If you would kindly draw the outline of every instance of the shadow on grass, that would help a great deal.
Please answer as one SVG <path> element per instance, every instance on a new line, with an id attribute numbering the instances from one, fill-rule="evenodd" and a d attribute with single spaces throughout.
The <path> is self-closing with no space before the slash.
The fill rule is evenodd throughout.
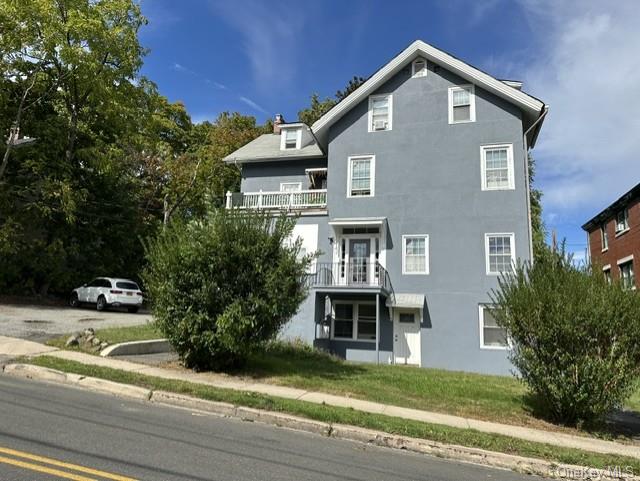
<path id="1" fill-rule="evenodd" d="M 308 346 L 295 343 L 273 342 L 263 350 L 252 355 L 244 366 L 232 371 L 227 371 L 228 374 L 241 375 L 257 379 L 274 376 L 283 377 L 306 377 L 321 378 L 325 380 L 345 380 L 363 374 L 367 370 L 356 364 L 347 363 L 342 359 L 329 353 Z"/>

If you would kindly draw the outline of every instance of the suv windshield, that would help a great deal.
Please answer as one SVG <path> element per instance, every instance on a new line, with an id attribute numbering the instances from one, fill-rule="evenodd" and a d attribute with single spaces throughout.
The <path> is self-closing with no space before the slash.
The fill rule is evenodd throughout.
<path id="1" fill-rule="evenodd" d="M 139 290 L 139 289 L 138 285 L 132 282 L 117 282 L 116 285 L 117 288 L 131 290 Z"/>

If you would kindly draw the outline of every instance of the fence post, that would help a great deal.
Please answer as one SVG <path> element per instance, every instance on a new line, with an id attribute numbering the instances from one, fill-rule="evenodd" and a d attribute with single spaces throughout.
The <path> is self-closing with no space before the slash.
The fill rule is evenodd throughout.
<path id="1" fill-rule="evenodd" d="M 226 207 L 227 209 L 231 209 L 232 205 L 232 193 L 229 191 L 227 191 L 226 196 Z"/>
<path id="2" fill-rule="evenodd" d="M 260 208 L 262 207 L 262 189 L 260 189 L 258 197 L 257 207 Z"/>

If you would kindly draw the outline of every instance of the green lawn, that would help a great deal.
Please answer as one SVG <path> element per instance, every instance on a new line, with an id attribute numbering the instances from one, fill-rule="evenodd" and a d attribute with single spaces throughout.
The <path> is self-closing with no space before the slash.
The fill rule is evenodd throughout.
<path id="1" fill-rule="evenodd" d="M 149 389 L 170 391 L 210 400 L 226 402 L 237 405 L 288 413 L 329 423 L 347 424 L 413 437 L 506 453 L 543 459 L 559 462 L 603 469 L 609 466 L 629 466 L 636 472 L 640 472 L 640 460 L 621 456 L 602 454 L 526 441 L 506 436 L 479 432 L 474 430 L 448 427 L 381 415 L 359 412 L 352 409 L 315 404 L 302 401 L 279 398 L 258 394 L 211 387 L 183 381 L 176 381 L 108 368 L 88 365 L 52 357 L 42 356 L 25 360 L 25 362 L 50 368 L 144 387 Z"/>

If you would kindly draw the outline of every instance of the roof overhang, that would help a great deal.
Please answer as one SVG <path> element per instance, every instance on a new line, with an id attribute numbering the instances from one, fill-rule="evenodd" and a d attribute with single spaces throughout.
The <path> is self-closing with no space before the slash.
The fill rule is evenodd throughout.
<path id="1" fill-rule="evenodd" d="M 464 79 L 519 107 L 523 113 L 524 130 L 535 123 L 544 111 L 545 106 L 543 102 L 508 84 L 495 78 L 480 70 L 418 39 L 375 73 L 357 89 L 331 109 L 312 125 L 312 130 L 321 144 L 325 145 L 327 141 L 329 128 L 349 111 L 374 92 L 403 68 L 407 63 L 420 56 L 443 67 Z M 529 131 L 528 145 L 533 147 L 539 128 Z"/>
<path id="2" fill-rule="evenodd" d="M 358 226 L 386 226 L 386 217 L 362 217 L 360 218 L 336 218 L 328 222 L 328 224 L 334 227 L 349 226 L 347 227 Z"/>

